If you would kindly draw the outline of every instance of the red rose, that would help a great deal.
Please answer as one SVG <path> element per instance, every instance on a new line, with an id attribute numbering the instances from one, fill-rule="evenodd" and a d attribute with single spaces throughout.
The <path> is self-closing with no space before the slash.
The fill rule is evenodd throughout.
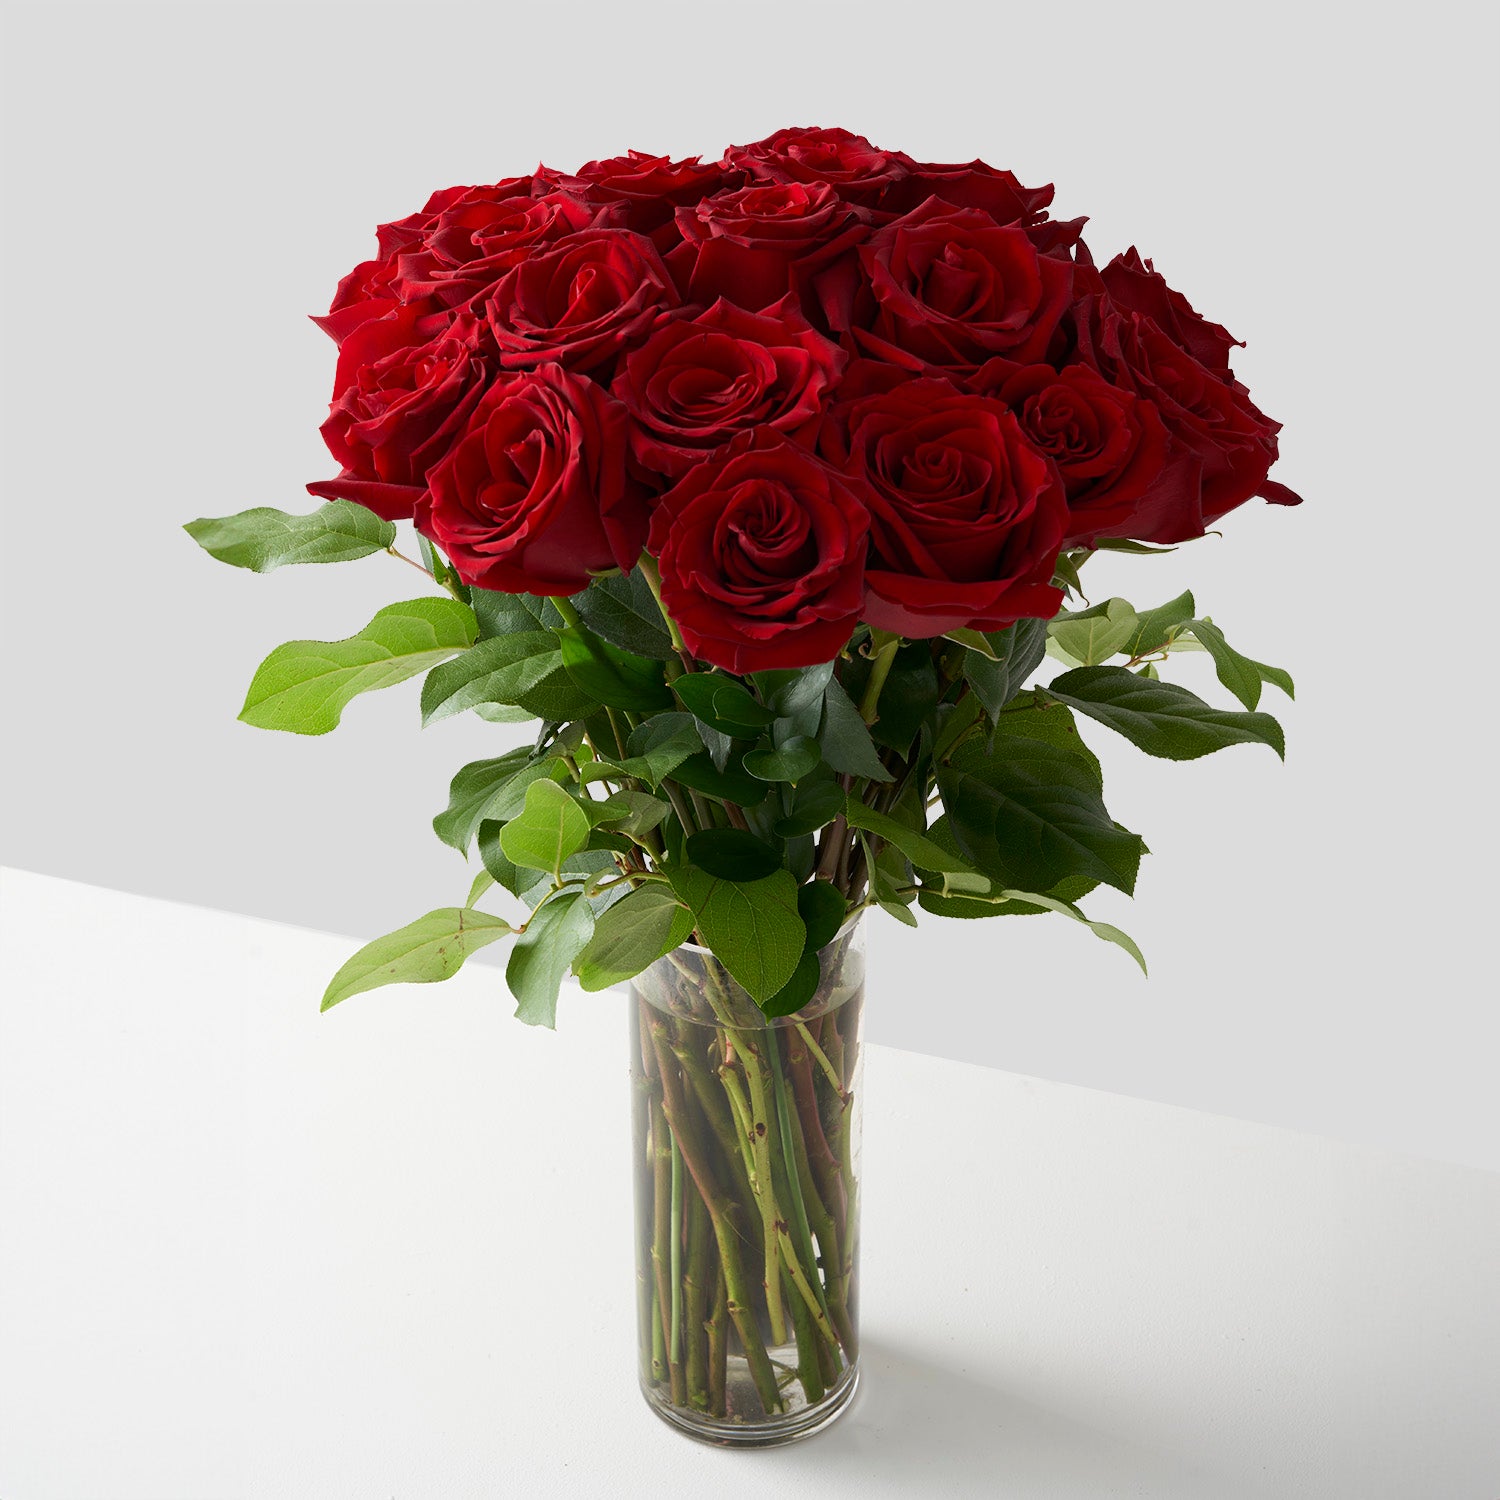
<path id="1" fill-rule="evenodd" d="M 468 190 L 462 187 L 454 187 L 433 193 L 423 209 L 401 220 L 377 226 L 378 257 L 357 266 L 339 282 L 328 313 L 311 319 L 339 343 L 359 324 L 392 312 L 405 300 L 397 281 L 397 259 L 402 250 L 416 243 L 446 205 Z"/>
<path id="2" fill-rule="evenodd" d="M 488 187 L 470 189 L 441 212 L 419 242 L 398 256 L 399 279 L 406 298 L 433 297 L 444 306 L 455 307 L 492 288 L 501 277 L 531 254 L 582 229 L 612 222 L 609 210 L 560 191 L 535 195 L 533 178 L 523 176 Z"/>
<path id="3" fill-rule="evenodd" d="M 1153 320 L 1162 331 L 1204 367 L 1222 375 L 1229 375 L 1230 349 L 1244 345 L 1220 325 L 1204 319 L 1158 272 L 1133 247 L 1107 264 L 1098 275 L 1114 306 L 1122 311 L 1140 313 Z"/>
<path id="4" fill-rule="evenodd" d="M 692 204 L 721 190 L 731 178 L 741 181 L 739 172 L 730 173 L 721 162 L 704 163 L 696 156 L 678 160 L 631 150 L 622 156 L 589 162 L 564 181 L 568 187 L 586 195 L 591 202 L 617 203 L 622 207 L 625 227 L 656 237 L 658 231 L 672 223 L 674 212 L 680 205 Z M 664 236 L 669 242 L 675 240 L 675 233 Z"/>
<path id="5" fill-rule="evenodd" d="M 1050 617 L 1061 604 L 1061 592 L 1049 583 L 1069 521 L 1064 492 L 1053 464 L 1029 442 L 1012 413 L 996 399 L 959 391 L 941 379 L 919 379 L 835 409 L 824 431 L 823 450 L 840 470 L 862 480 L 871 518 L 865 619 L 878 628 L 909 637 L 933 637 L 958 628 L 997 629 L 1025 616 Z"/>
<path id="6" fill-rule="evenodd" d="M 607 228 L 586 230 L 573 235 L 552 248 L 527 257 L 503 278 L 485 304 L 485 314 L 505 368 L 527 368 L 550 360 L 608 381 L 620 356 L 644 342 L 665 311 L 679 304 L 675 286 L 649 240 L 628 230 Z"/>
<path id="7" fill-rule="evenodd" d="M 1086 366 L 1071 366 L 1059 372 L 1045 365 L 1022 368 L 1003 383 L 998 394 L 1015 413 L 1030 442 L 1053 460 L 1062 478 L 1071 515 L 1069 542 L 1118 533 L 1113 528 L 1129 526 L 1139 501 L 1162 472 L 1167 452 L 1167 434 L 1151 402 L 1111 385 Z"/>
<path id="8" fill-rule="evenodd" d="M 627 483 L 625 471 L 625 412 L 595 383 L 550 364 L 499 380 L 485 394 L 451 453 L 429 476 L 430 491 L 416 507 L 417 527 L 444 550 L 464 582 L 491 589 L 547 595 L 572 595 L 587 586 L 593 572 L 634 566 L 646 532 L 644 500 Z"/>
<path id="9" fill-rule="evenodd" d="M 1054 256 L 1040 254 L 1025 228 L 997 225 L 979 209 L 956 209 L 935 198 L 875 232 L 858 252 L 873 300 L 873 315 L 866 321 L 851 307 L 849 321 L 862 321 L 853 336 L 872 355 L 960 380 L 973 377 L 988 361 L 999 359 L 1012 366 L 1042 361 L 1068 302 L 1072 280 L 1072 264 Z"/>
<path id="10" fill-rule="evenodd" d="M 770 427 L 800 440 L 816 424 L 823 395 L 835 383 L 847 357 L 837 347 L 810 328 L 791 298 L 759 315 L 722 300 L 695 317 L 663 323 L 643 346 L 627 356 L 612 388 L 632 416 L 630 448 L 640 467 L 674 479 L 738 432 L 754 427 Z"/>
<path id="11" fill-rule="evenodd" d="M 726 164 L 743 170 L 756 180 L 774 182 L 827 183 L 836 188 L 841 196 L 853 202 L 873 204 L 883 191 L 906 175 L 913 163 L 904 153 L 884 151 L 872 145 L 866 138 L 838 128 L 799 127 L 781 130 L 751 145 L 730 148 L 725 154 Z"/>
<path id="12" fill-rule="evenodd" d="M 398 306 L 393 313 L 358 324 L 340 346 L 333 403 L 320 431 L 330 452 L 343 468 L 338 478 L 307 485 L 309 492 L 325 499 L 343 498 L 362 504 L 388 520 L 408 518 L 424 490 L 428 471 L 447 454 L 479 396 L 491 361 L 484 353 L 481 328 L 471 318 L 451 326 L 443 315 L 423 315 L 418 307 Z"/>
<path id="13" fill-rule="evenodd" d="M 997 223 L 1029 225 L 1044 220 L 1055 191 L 1051 184 L 1035 189 L 1023 187 L 1011 172 L 994 168 L 978 159 L 964 164 L 912 163 L 906 175 L 894 182 L 881 197 L 880 209 L 898 214 L 906 213 L 934 195 L 952 206 L 981 209 Z"/>
<path id="14" fill-rule="evenodd" d="M 852 634 L 861 606 L 868 515 L 845 478 L 775 431 L 759 430 L 744 434 L 693 468 L 660 500 L 652 516 L 649 546 L 659 559 L 664 602 L 694 655 L 733 672 L 811 665 L 834 658 Z"/>
<path id="15" fill-rule="evenodd" d="M 1250 399 L 1247 390 L 1228 373 L 1206 367 L 1146 313 L 1120 310 L 1108 294 L 1087 299 L 1077 314 L 1079 356 L 1116 386 L 1152 401 L 1170 437 L 1166 468 L 1141 500 L 1130 519 L 1104 533 L 1160 543 L 1174 543 L 1201 536 L 1214 521 L 1257 494 L 1282 505 L 1300 503 L 1300 496 L 1266 477 L 1278 454 L 1276 435 L 1281 425 L 1264 415 Z M 1201 344 L 1206 326 L 1188 329 L 1188 335 Z"/>
<path id="16" fill-rule="evenodd" d="M 677 211 L 676 224 L 684 242 L 668 254 L 667 263 L 687 297 L 698 303 L 723 297 L 756 311 L 779 301 L 790 291 L 797 292 L 810 312 L 814 304 L 808 290 L 814 276 L 869 233 L 864 216 L 842 200 L 827 183 L 760 184 L 719 194 Z"/>

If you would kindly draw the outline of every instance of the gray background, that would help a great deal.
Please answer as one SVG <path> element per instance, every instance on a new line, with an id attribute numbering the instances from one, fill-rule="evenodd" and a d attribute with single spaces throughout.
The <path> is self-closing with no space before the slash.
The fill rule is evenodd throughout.
<path id="1" fill-rule="evenodd" d="M 310 509 L 303 482 L 332 472 L 317 433 L 333 372 L 333 346 L 303 316 L 324 308 L 337 277 L 371 252 L 373 224 L 417 208 L 431 189 L 638 148 L 710 154 L 788 123 L 841 123 L 923 158 L 988 160 L 1058 186 L 1058 214 L 1091 213 L 1090 243 L 1102 257 L 1135 242 L 1201 308 L 1250 342 L 1235 367 L 1285 429 L 1280 476 L 1309 497 L 1301 511 L 1247 507 L 1214 537 L 1166 558 L 1097 560 L 1090 590 L 1156 604 L 1187 586 L 1243 650 L 1295 672 L 1300 701 L 1285 707 L 1289 763 L 1247 747 L 1184 766 L 1153 762 L 1100 729 L 1113 811 L 1152 846 L 1134 904 L 1102 891 L 1092 905 L 1141 940 L 1153 977 L 1060 920 L 875 927 L 872 1037 L 899 1046 L 1465 1161 L 1500 1165 L 1488 900 L 1496 828 L 1488 697 L 1492 605 L 1482 581 L 1495 534 L 1491 277 L 1494 22 L 1459 4 L 1424 5 L 1419 29 L 1390 7 L 1351 16 L 1345 5 L 984 7 L 895 5 L 499 7 L 13 7 L 7 24 L 4 860 L 90 882 L 369 937 L 464 894 L 469 874 L 427 828 L 454 768 L 515 740 L 515 730 L 458 720 L 418 732 L 415 683 L 354 703 L 341 730 L 320 740 L 264 734 L 234 721 L 253 666 L 280 639 L 344 637 L 421 581 L 389 558 L 259 577 L 212 564 L 178 529 L 182 520 L 263 504 Z M 393 991 L 360 1003 L 409 1006 L 414 1027 L 442 991 Z M 587 1026 L 589 1002 L 571 1002 L 562 1024 Z M 1196 660 L 1178 680 L 1207 684 Z"/>

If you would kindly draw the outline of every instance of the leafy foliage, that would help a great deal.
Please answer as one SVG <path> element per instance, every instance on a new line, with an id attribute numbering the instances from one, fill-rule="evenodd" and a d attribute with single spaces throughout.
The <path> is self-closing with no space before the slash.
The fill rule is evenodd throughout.
<path id="1" fill-rule="evenodd" d="M 1266 683 L 1292 695 L 1291 676 L 1239 652 L 1189 593 L 1143 610 L 1117 597 L 985 633 L 961 628 L 940 639 L 903 641 L 861 629 L 837 661 L 738 676 L 693 660 L 662 610 L 646 563 L 562 600 L 469 588 L 425 537 L 421 557 L 445 593 L 387 607 L 346 641 L 287 643 L 256 671 L 241 717 L 255 726 L 319 734 L 334 728 L 351 698 L 426 672 L 420 695 L 424 725 L 470 711 L 489 721 L 540 720 L 535 744 L 463 766 L 433 827 L 444 843 L 479 857 L 466 906 L 440 909 L 360 950 L 330 983 L 324 1007 L 381 984 L 443 980 L 480 947 L 514 934 L 506 975 L 522 1021 L 552 1026 L 560 986 L 570 970 L 587 991 L 628 981 L 690 939 L 706 946 L 770 1017 L 795 1014 L 819 993 L 823 954 L 852 914 L 872 905 L 911 925 L 919 912 L 957 918 L 1059 914 L 1145 962 L 1126 934 L 1086 916 L 1076 903 L 1101 883 L 1132 893 L 1145 844 L 1107 811 L 1101 762 L 1078 729 L 1080 717 L 1108 726 L 1154 756 L 1189 760 L 1243 742 L 1285 751 L 1280 724 L 1258 708 Z M 304 518 L 264 509 L 190 524 L 189 533 L 217 558 L 259 572 L 290 563 L 348 560 L 393 546 L 394 527 L 356 506 L 337 501 Z M 1238 708 L 1218 708 L 1161 675 L 1180 651 L 1205 652 Z M 531 909 L 522 921 L 493 917 L 475 904 L 495 895 Z M 1086 549 L 1064 557 L 1058 575 L 1077 599 Z M 1044 686 L 1028 686 L 1049 653 L 1069 667 Z"/>

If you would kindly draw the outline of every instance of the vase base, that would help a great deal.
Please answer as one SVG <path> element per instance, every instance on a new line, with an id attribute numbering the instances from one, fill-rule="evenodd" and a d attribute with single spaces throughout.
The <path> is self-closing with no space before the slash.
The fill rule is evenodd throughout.
<path id="1" fill-rule="evenodd" d="M 774 1418 L 748 1422 L 712 1417 L 663 1402 L 648 1388 L 642 1387 L 648 1404 L 659 1418 L 673 1428 L 707 1445 L 731 1448 L 765 1448 L 783 1446 L 806 1439 L 828 1427 L 851 1406 L 859 1385 L 859 1370 L 856 1365 L 843 1383 L 815 1406 Z"/>

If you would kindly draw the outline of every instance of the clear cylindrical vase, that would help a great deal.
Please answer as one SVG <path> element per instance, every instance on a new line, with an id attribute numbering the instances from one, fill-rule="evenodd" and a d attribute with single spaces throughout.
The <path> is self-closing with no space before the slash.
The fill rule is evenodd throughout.
<path id="1" fill-rule="evenodd" d="M 698 1439 L 727 1446 L 772 1446 L 805 1437 L 825 1426 L 847 1407 L 857 1385 L 861 1033 L 864 981 L 863 931 L 856 920 L 821 952 L 818 989 L 796 1014 L 769 1020 L 708 950 L 685 944 L 636 978 L 631 993 L 638 1316 L 641 1387 L 660 1417 Z"/>

